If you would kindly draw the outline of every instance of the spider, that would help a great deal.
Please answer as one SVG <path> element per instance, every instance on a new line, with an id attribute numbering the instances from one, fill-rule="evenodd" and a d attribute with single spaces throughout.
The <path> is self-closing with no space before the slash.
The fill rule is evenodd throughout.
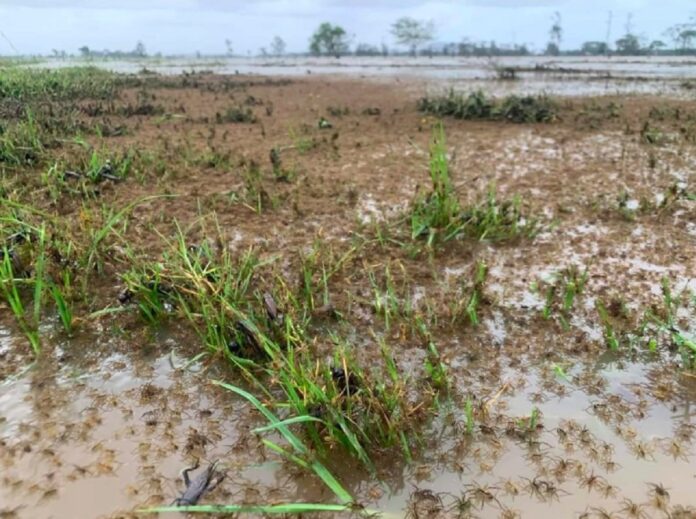
<path id="1" fill-rule="evenodd" d="M 652 499 L 652 504 L 656 509 L 660 510 L 664 510 L 666 509 L 670 499 L 670 495 L 668 490 L 661 484 L 647 483 L 651 487 L 649 493 Z"/>
<path id="2" fill-rule="evenodd" d="M 472 501 L 478 504 L 479 509 L 481 509 L 487 504 L 492 501 L 496 502 L 500 507 L 500 503 L 492 491 L 498 489 L 496 487 L 482 486 L 475 484 L 466 485 L 467 489 L 465 495 L 470 495 Z"/>
<path id="3" fill-rule="evenodd" d="M 601 491 L 605 499 L 608 499 L 617 495 L 618 491 L 617 487 L 609 483 L 607 483 Z"/>
<path id="4" fill-rule="evenodd" d="M 591 510 L 594 512 L 599 519 L 615 519 L 618 517 L 617 512 L 609 512 L 601 508 L 595 507 L 594 506 Z"/>
<path id="5" fill-rule="evenodd" d="M 500 516 L 501 519 L 517 519 L 521 517 L 521 515 L 519 511 L 513 510 L 508 508 L 504 508 Z"/>
<path id="6" fill-rule="evenodd" d="M 442 499 L 439 495 L 428 489 L 420 489 L 416 488 L 412 494 L 409 504 L 409 509 L 406 515 L 407 518 L 417 519 L 420 517 L 427 517 L 442 510 Z"/>
<path id="7" fill-rule="evenodd" d="M 503 489 L 504 493 L 510 496 L 514 497 L 520 495 L 520 489 L 517 485 L 513 480 L 506 480 L 503 485 Z"/>
<path id="8" fill-rule="evenodd" d="M 447 512 L 456 512 L 456 517 L 468 517 L 473 507 L 473 504 L 470 499 L 464 494 L 459 497 L 454 497 L 454 502 Z"/>
<path id="9" fill-rule="evenodd" d="M 639 459 L 654 459 L 652 452 L 653 450 L 650 444 L 640 441 L 638 441 L 633 447 L 634 452 Z"/>
<path id="10" fill-rule="evenodd" d="M 558 499 L 560 489 L 552 482 L 535 477 L 534 479 L 530 480 L 525 478 L 528 482 L 528 489 L 530 494 L 541 500 L 544 500 L 552 498 Z"/>
<path id="11" fill-rule="evenodd" d="M 584 488 L 586 487 L 589 491 L 596 489 L 600 490 L 608 485 L 607 480 L 601 476 L 597 475 L 592 471 L 589 476 L 585 476 L 581 482 L 580 481 L 580 486 Z"/>
<path id="12" fill-rule="evenodd" d="M 670 495 L 668 489 L 661 484 L 649 483 L 648 484 L 651 488 L 650 493 L 652 495 L 656 495 L 664 498 L 669 499 Z"/>
<path id="13" fill-rule="evenodd" d="M 623 499 L 624 507 L 620 510 L 627 516 L 636 519 L 649 519 L 650 516 L 644 511 L 645 505 L 636 503 L 627 498 Z"/>

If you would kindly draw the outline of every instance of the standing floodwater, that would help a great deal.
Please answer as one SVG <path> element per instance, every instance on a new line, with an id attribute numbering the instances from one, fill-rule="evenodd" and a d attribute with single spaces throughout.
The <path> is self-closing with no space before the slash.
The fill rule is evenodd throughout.
<path id="1" fill-rule="evenodd" d="M 696 265 L 693 260 L 696 214 L 696 105 L 689 89 L 688 59 L 533 58 L 488 60 L 458 59 L 459 58 L 95 61 L 90 69 L 56 61 L 2 69 L 0 171 L 0 518 L 148 517 L 161 507 L 231 505 L 225 513 L 320 512 L 342 518 L 363 510 L 391 517 L 692 517 L 696 423 Z M 517 80 L 498 80 L 494 66 L 517 67 Z M 196 465 L 185 484 L 179 472 Z"/>
<path id="2" fill-rule="evenodd" d="M 166 75 L 203 71 L 225 74 L 298 77 L 314 74 L 344 77 L 358 77 L 389 82 L 398 81 L 424 83 L 431 88 L 444 89 L 451 87 L 470 90 L 483 89 L 493 94 L 530 93 L 545 92 L 558 95 L 604 95 L 634 93 L 664 93 L 687 96 L 694 87 L 696 62 L 693 57 L 617 57 L 547 57 L 541 56 L 476 58 L 454 57 L 373 57 L 365 58 L 345 56 L 338 59 L 310 57 L 252 58 L 170 58 L 141 60 L 93 59 L 88 64 L 121 73 L 137 73 L 144 69 Z M 75 60 L 41 62 L 36 66 L 56 68 L 75 65 Z M 515 80 L 500 80 L 500 70 L 515 70 Z"/>

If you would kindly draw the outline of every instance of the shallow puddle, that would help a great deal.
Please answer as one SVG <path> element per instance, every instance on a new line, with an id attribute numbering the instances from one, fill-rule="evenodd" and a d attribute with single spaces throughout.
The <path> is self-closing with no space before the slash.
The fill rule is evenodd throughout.
<path id="1" fill-rule="evenodd" d="M 467 371 L 487 368 L 485 359 L 455 366 L 463 394 L 487 395 L 487 414 L 478 416 L 472 431 L 467 433 L 460 405 L 445 403 L 422 452 L 411 466 L 392 466 L 385 460 L 380 466 L 381 482 L 331 460 L 336 475 L 363 504 L 397 518 L 411 510 L 439 510 L 439 516 L 452 518 L 456 507 L 478 517 L 500 517 L 504 511 L 517 511 L 528 517 L 578 516 L 593 509 L 617 512 L 635 503 L 649 516 L 676 504 L 692 505 L 696 424 L 692 415 L 696 405 L 696 376 L 676 374 L 669 358 L 625 360 L 608 353 L 588 363 L 561 361 L 562 371 L 554 370 L 555 362 L 530 358 L 521 361 L 522 369 L 508 355 L 521 338 L 515 329 L 505 330 L 502 314 L 495 314 L 486 327 L 497 355 L 495 364 L 507 367 L 477 379 L 474 386 L 466 387 Z M 245 403 L 208 383 L 213 376 L 199 363 L 182 370 L 186 359 L 154 349 L 102 356 L 84 352 L 85 343 L 63 345 L 71 360 L 56 363 L 47 357 L 15 380 L 6 380 L 0 387 L 0 436 L 2 440 L 0 500 L 5 517 L 123 517 L 142 507 L 169 504 L 183 490 L 177 473 L 194 460 L 223 460 L 228 476 L 219 489 L 204 498 L 207 503 L 258 502 L 306 499 L 331 501 L 331 497 L 311 476 L 303 475 L 262 450 L 250 431 L 258 419 Z M 655 497 L 655 485 L 665 486 L 671 497 L 663 503 Z M 535 408 L 539 411 L 537 427 L 528 432 L 528 419 Z M 659 392 L 666 383 L 674 384 L 669 399 Z M 164 347 L 177 349 L 171 339 L 161 341 Z"/>

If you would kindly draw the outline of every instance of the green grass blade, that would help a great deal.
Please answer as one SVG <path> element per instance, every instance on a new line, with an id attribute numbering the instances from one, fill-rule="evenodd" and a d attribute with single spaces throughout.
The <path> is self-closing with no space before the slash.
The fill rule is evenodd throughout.
<path id="1" fill-rule="evenodd" d="M 262 439 L 262 443 L 275 452 L 280 455 L 288 459 L 299 466 L 306 469 L 311 469 L 311 466 L 304 460 L 289 452 L 274 442 L 267 439 Z"/>
<path id="2" fill-rule="evenodd" d="M 45 262 L 45 226 L 41 226 L 39 233 L 39 240 L 38 245 L 39 249 L 34 268 L 34 291 L 33 320 L 34 326 L 38 327 L 41 316 L 41 309 L 43 298 Z"/>
<path id="3" fill-rule="evenodd" d="M 193 513 L 206 513 L 210 514 L 229 513 L 272 514 L 296 514 L 318 512 L 343 512 L 352 510 L 351 505 L 320 504 L 310 503 L 291 503 L 287 504 L 267 505 L 201 505 L 177 507 L 175 506 L 159 507 L 139 510 L 139 513 L 162 513 L 166 512 Z"/>
<path id="4" fill-rule="evenodd" d="M 278 423 L 265 426 L 257 428 L 252 431 L 257 434 L 268 431 L 277 429 L 281 427 L 298 423 L 314 422 L 325 423 L 323 420 L 310 416 L 305 415 L 291 418 L 286 420 L 279 421 Z"/>
<path id="5" fill-rule="evenodd" d="M 242 389 L 220 381 L 213 381 L 213 383 L 231 391 L 241 396 L 253 404 L 282 435 L 290 444 L 296 452 L 302 455 L 309 455 L 308 449 L 286 426 L 253 395 Z M 317 459 L 307 463 L 315 473 L 334 493 L 339 499 L 345 503 L 351 503 L 355 501 L 351 495 Z"/>
<path id="6" fill-rule="evenodd" d="M 124 216 L 137 206 L 143 203 L 160 198 L 170 198 L 178 196 L 176 195 L 152 195 L 140 198 L 128 204 L 119 211 L 110 217 L 107 222 L 94 236 L 90 247 L 87 254 L 87 265 L 88 271 L 94 264 L 94 259 L 97 253 L 97 249 L 99 245 L 110 233 L 113 229 L 121 220 Z"/>

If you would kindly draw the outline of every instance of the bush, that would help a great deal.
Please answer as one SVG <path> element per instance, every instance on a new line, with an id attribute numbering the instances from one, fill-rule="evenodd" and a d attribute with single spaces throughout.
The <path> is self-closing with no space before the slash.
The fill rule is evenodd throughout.
<path id="1" fill-rule="evenodd" d="M 546 95 L 532 96 L 525 96 L 521 97 L 513 95 L 505 98 L 502 102 L 498 110 L 500 117 L 515 123 L 552 122 L 556 117 L 556 108 L 554 104 Z"/>
<path id="2" fill-rule="evenodd" d="M 222 114 L 216 112 L 216 121 L 218 124 L 227 123 L 255 123 L 257 119 L 253 112 L 250 108 L 244 108 L 240 106 L 234 106 L 229 108 Z"/>
<path id="3" fill-rule="evenodd" d="M 473 120 L 503 120 L 517 123 L 552 122 L 557 118 L 557 106 L 546 95 L 530 96 L 520 96 L 512 95 L 500 100 L 487 97 L 481 90 L 465 95 L 450 90 L 446 95 L 434 97 L 423 97 L 418 102 L 418 109 L 423 112 L 443 116 L 449 116 L 460 119 Z"/>
<path id="4" fill-rule="evenodd" d="M 444 96 L 434 97 L 424 97 L 419 100 L 418 105 L 418 109 L 423 112 L 435 114 L 441 116 L 450 116 L 461 119 L 488 119 L 493 117 L 494 106 L 490 99 L 487 99 L 484 93 L 480 91 L 474 92 L 466 96 L 454 92 L 454 90 L 450 90 L 448 94 Z"/>

